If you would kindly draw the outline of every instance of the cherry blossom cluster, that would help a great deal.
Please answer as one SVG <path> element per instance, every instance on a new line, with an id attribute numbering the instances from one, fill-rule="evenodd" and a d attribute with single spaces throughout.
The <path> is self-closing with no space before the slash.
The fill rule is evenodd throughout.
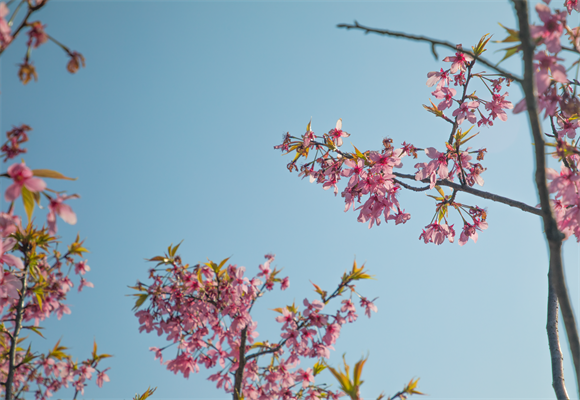
<path id="1" fill-rule="evenodd" d="M 382 149 L 362 152 L 355 147 L 353 153 L 340 150 L 343 138 L 350 136 L 342 128 L 342 120 L 338 121 L 336 127 L 319 138 L 311 129 L 311 122 L 307 127 L 306 133 L 300 137 L 294 137 L 287 133 L 282 143 L 274 148 L 296 155 L 288 165 L 290 171 L 299 171 L 299 175 L 322 185 L 325 190 L 332 189 L 335 195 L 339 193 L 338 184 L 343 177 L 349 179 L 341 194 L 345 201 L 345 210 L 359 211 L 357 221 L 367 223 L 369 228 L 394 219 L 396 225 L 407 222 L 411 217 L 400 204 L 397 196 L 404 189 L 415 191 L 436 189 L 441 196 L 430 196 L 437 200 L 435 214 L 430 224 L 425 227 L 419 238 L 426 243 L 440 244 L 446 240 L 453 243 L 455 236 L 454 225 L 448 222 L 448 212 L 451 207 L 459 214 L 463 223 L 459 244 L 465 245 L 470 237 L 476 243 L 479 232 L 487 228 L 486 211 L 477 206 L 467 206 L 456 201 L 457 188 L 447 195 L 437 183 L 442 182 L 456 182 L 464 187 L 483 186 L 484 180 L 481 175 L 487 169 L 479 163 L 484 159 L 486 149 L 473 150 L 464 145 L 479 133 L 469 134 L 474 126 L 492 126 L 496 119 L 507 121 L 507 110 L 513 108 L 512 103 L 506 100 L 508 93 L 502 91 L 504 85 L 510 86 L 510 80 L 501 76 L 473 72 L 476 59 L 463 51 L 459 44 L 455 55 L 446 57 L 443 61 L 451 64 L 449 68 L 427 73 L 427 86 L 436 88 L 431 94 L 441 101 L 436 105 L 424 106 L 427 111 L 451 124 L 451 132 L 442 152 L 433 147 L 421 149 L 404 142 L 396 149 L 391 138 L 384 138 Z M 402 168 L 404 156 L 412 156 L 415 160 L 421 152 L 425 153 L 429 160 L 415 163 L 415 175 L 404 174 L 395 170 Z M 474 78 L 482 82 L 484 88 L 490 95 L 486 98 L 477 96 L 475 92 L 468 94 L 468 87 Z M 483 53 L 490 38 L 486 34 L 473 49 L 475 56 Z M 403 182 L 402 178 L 429 183 L 428 187 L 418 188 Z M 315 152 L 314 159 L 297 167 L 298 159 L 308 160 L 309 152 Z M 472 124 L 469 128 L 461 129 L 465 122 Z M 446 115 L 447 110 L 451 110 L 450 115 Z"/>
<path id="2" fill-rule="evenodd" d="M 538 95 L 538 109 L 543 112 L 544 119 L 549 119 L 549 128 L 545 135 L 553 141 L 547 145 L 554 147 L 553 157 L 560 161 L 560 172 L 552 168 L 547 169 L 547 177 L 550 182 L 549 191 L 554 194 L 553 207 L 559 229 L 568 237 L 574 234 L 580 242 L 580 196 L 578 183 L 580 179 L 578 164 L 580 153 L 578 148 L 577 131 L 579 126 L 580 102 L 577 95 L 578 79 L 578 70 L 574 78 L 569 77 L 569 73 L 574 73 L 575 69 L 568 72 L 564 62 L 569 61 L 578 62 L 580 53 L 580 27 L 571 28 L 567 24 L 567 15 L 579 10 L 578 2 L 569 0 L 564 3 L 566 10 L 551 10 L 548 1 L 536 5 L 535 9 L 541 23 L 531 26 L 531 34 L 537 43 L 534 56 L 535 64 L 535 79 Z M 526 103 L 524 99 L 515 106 L 514 114 L 526 110 Z M 565 52 L 573 56 L 573 60 L 566 60 L 563 56 Z M 509 30 L 510 36 L 505 41 L 517 35 L 517 31 Z M 568 42 L 563 46 L 562 41 Z"/>
<path id="3" fill-rule="evenodd" d="M 85 62 L 84 58 L 80 53 L 71 50 L 67 47 L 47 34 L 45 30 L 46 26 L 40 21 L 30 21 L 31 16 L 42 8 L 47 4 L 48 0 L 30 0 L 20 3 L 13 11 L 11 15 L 8 7 L 5 2 L 0 2 L 0 54 L 12 43 L 14 39 L 22 30 L 27 29 L 27 50 L 24 57 L 24 61 L 20 66 L 18 74 L 19 78 L 23 84 L 29 83 L 32 79 L 37 80 L 38 76 L 36 69 L 30 59 L 31 51 L 35 49 L 50 40 L 60 47 L 69 57 L 69 61 L 67 65 L 67 70 L 72 73 L 77 72 L 81 66 L 85 67 Z M 25 16 L 19 19 L 18 27 L 14 30 L 11 28 L 18 19 L 18 13 Z M 22 3 L 26 3 L 26 8 L 21 7 Z"/>
<path id="4" fill-rule="evenodd" d="M 228 258 L 217 264 L 213 262 L 191 266 L 184 264 L 176 253 L 178 246 L 170 247 L 165 255 L 152 258 L 158 265 L 150 270 L 151 284 L 139 282 L 132 288 L 138 291 L 135 310 L 149 300 L 147 308 L 136 312 L 140 325 L 139 331 L 156 332 L 158 336 L 164 336 L 171 343 L 164 347 L 151 347 L 155 357 L 170 370 L 187 378 L 190 374 L 199 372 L 201 368 L 219 368 L 209 379 L 236 399 L 247 398 L 254 400 L 279 399 L 299 399 L 337 398 L 342 394 L 323 385 L 315 385 L 315 375 L 325 368 L 323 360 L 328 358 L 344 324 L 356 321 L 358 316 L 352 296 L 357 297 L 367 316 L 377 309 L 373 302 L 356 292 L 354 281 L 371 278 L 363 268 L 355 264 L 350 272 L 345 272 L 338 287 L 330 295 L 314 284 L 320 300 L 303 299 L 303 308 L 293 305 L 274 310 L 280 314 L 275 320 L 282 325 L 280 338 L 274 341 L 258 341 L 257 323 L 250 314 L 255 302 L 278 284 L 283 291 L 289 286 L 288 277 L 278 277 L 280 271 L 272 267 L 274 255 L 265 255 L 266 261 L 259 266 L 259 273 L 251 279 L 245 276 L 245 268 L 227 264 Z M 330 301 L 349 291 L 350 297 L 342 300 L 340 308 L 327 314 L 326 309 Z M 312 368 L 298 368 L 301 359 L 319 359 Z M 172 346 L 177 347 L 168 358 L 167 353 Z"/>
<path id="5" fill-rule="evenodd" d="M 39 355 L 15 345 L 22 329 L 29 330 L 42 336 L 39 323 L 52 316 L 61 319 L 63 315 L 72 313 L 66 302 L 68 292 L 75 286 L 71 274 L 78 276 L 78 291 L 94 285 L 83 277 L 91 269 L 82 254 L 87 252 L 78 236 L 63 255 L 56 249 L 57 215 L 70 224 L 76 223 L 76 214 L 64 200 L 79 197 L 55 192 L 47 188 L 47 183 L 40 177 L 66 179 L 61 173 L 49 170 L 31 170 L 23 162 L 10 165 L 4 175 L 11 180 L 4 194 L 4 198 L 9 204 L 8 212 L 0 212 L 0 260 L 4 266 L 0 278 L 0 383 L 0 394 L 6 394 L 6 385 L 11 382 L 12 398 L 16 399 L 32 391 L 37 399 L 47 399 L 61 388 L 73 387 L 76 393 L 83 393 L 88 380 L 96 373 L 98 386 L 109 380 L 105 370 L 98 370 L 99 361 L 110 356 L 104 354 L 98 355 L 95 348 L 92 357 L 79 363 L 74 361 L 68 354 L 64 353 L 65 347 L 58 345 L 46 355 Z M 45 227 L 37 228 L 31 223 L 23 226 L 21 217 L 14 213 L 15 201 L 21 198 L 29 221 L 36 205 L 41 203 L 41 193 L 48 200 L 47 222 Z M 32 129 L 24 125 L 7 132 L 8 142 L 1 148 L 1 154 L 7 160 L 27 151 L 19 146 L 28 140 L 26 132 Z"/>
<path id="6" fill-rule="evenodd" d="M 109 357 L 109 355 L 96 353 L 96 342 L 92 356 L 81 362 L 74 361 L 71 356 L 65 353 L 66 348 L 57 343 L 54 348 L 45 354 L 36 355 L 23 351 L 19 351 L 16 356 L 17 366 L 14 378 L 14 399 L 21 399 L 25 393 L 33 393 L 36 399 L 47 400 L 61 389 L 70 387 L 75 389 L 75 393 L 83 394 L 88 381 L 96 374 L 96 384 L 100 387 L 110 380 L 106 373 L 109 368 L 99 371 L 97 367 L 101 359 Z M 0 340 L 0 346 L 3 352 L 7 352 L 10 347 L 9 335 L 1 335 Z M 9 367 L 7 358 L 2 358 L 0 362 L 0 368 L 4 376 Z M 36 359 L 32 362 L 26 362 L 31 357 Z"/>

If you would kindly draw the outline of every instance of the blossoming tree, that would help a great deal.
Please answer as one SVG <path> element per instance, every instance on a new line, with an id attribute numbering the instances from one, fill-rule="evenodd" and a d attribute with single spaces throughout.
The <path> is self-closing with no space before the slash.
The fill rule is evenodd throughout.
<path id="1" fill-rule="evenodd" d="M 166 346 L 149 348 L 170 371 L 182 374 L 186 378 L 204 368 L 218 368 L 208 379 L 232 395 L 234 399 L 302 399 L 337 398 L 345 394 L 356 400 L 360 398 L 361 372 L 365 360 L 356 363 L 352 379 L 345 361 L 345 373 L 328 367 L 341 384 L 338 391 L 326 385 L 315 384 L 315 376 L 327 367 L 326 361 L 344 325 L 358 320 L 355 299 L 368 317 L 377 309 L 371 300 L 357 292 L 354 282 L 372 278 L 366 271 L 355 263 L 350 271 L 344 273 L 337 287 L 331 292 L 324 291 L 319 286 L 313 285 L 320 299 L 304 299 L 301 305 L 292 304 L 273 310 L 280 314 L 275 320 L 282 325 L 280 337 L 272 341 L 258 341 L 257 323 L 250 314 L 255 302 L 279 285 L 281 291 L 289 288 L 289 277 L 279 277 L 281 271 L 273 267 L 274 255 L 265 255 L 266 261 L 259 266 L 259 273 L 251 278 L 245 276 L 246 268 L 228 264 L 229 259 L 191 266 L 183 263 L 177 252 L 179 245 L 169 247 L 166 254 L 149 259 L 157 265 L 150 269 L 151 284 L 139 282 L 131 289 L 138 290 L 135 311 L 145 303 L 147 308 L 135 312 L 140 324 L 139 331 L 154 332 L 171 342 Z M 409 394 L 422 394 L 416 390 L 417 380 L 412 381 L 391 398 L 405 398 Z M 328 311 L 331 301 L 345 296 L 340 306 Z M 297 368 L 301 361 L 310 359 L 318 359 L 312 366 Z"/>
<path id="2" fill-rule="evenodd" d="M 83 393 L 88 381 L 96 374 L 96 382 L 99 387 L 109 380 L 105 369 L 99 369 L 100 361 L 111 356 L 104 354 L 98 354 L 96 341 L 90 356 L 81 362 L 74 361 L 59 340 L 51 350 L 44 354 L 34 351 L 23 336 L 25 332 L 42 336 L 40 323 L 53 315 L 60 320 L 63 315 L 72 313 L 66 303 L 68 293 L 75 285 L 73 279 L 77 281 L 79 293 L 85 287 L 94 287 L 83 275 L 91 269 L 83 256 L 87 251 L 79 235 L 64 251 L 59 249 L 59 241 L 57 235 L 57 216 L 67 223 L 76 224 L 77 216 L 66 202 L 79 196 L 51 190 L 43 178 L 73 180 L 57 172 L 47 169 L 31 169 L 23 162 L 12 163 L 1 176 L 10 182 L 3 195 L 8 208 L 0 214 L 0 260 L 2 267 L 0 278 L 0 392 L 6 400 L 21 399 L 28 393 L 33 393 L 36 399 L 47 399 L 62 388 L 73 387 L 74 398 Z M 30 58 L 32 50 L 51 40 L 64 50 L 70 58 L 67 68 L 73 74 L 85 62 L 81 54 L 70 50 L 47 34 L 41 21 L 31 21 L 32 16 L 46 5 L 48 1 L 18 1 L 0 2 L 0 55 L 4 52 L 18 35 L 25 32 L 28 37 L 24 62 L 20 64 L 19 77 L 23 84 L 38 77 Z M 6 163 L 27 152 L 23 146 L 28 140 L 31 129 L 27 124 L 14 127 L 6 133 L 7 141 L 0 147 L 0 155 Z M 46 224 L 40 225 L 33 218 L 34 207 L 43 203 L 47 206 Z M 18 201 L 22 201 L 25 218 L 17 213 Z"/>
<path id="3" fill-rule="evenodd" d="M 418 236 L 422 241 L 439 245 L 446 241 L 453 243 L 457 237 L 455 223 L 461 223 L 458 244 L 463 247 L 470 239 L 476 243 L 480 233 L 487 228 L 487 210 L 462 198 L 461 192 L 502 203 L 541 217 L 549 249 L 548 335 L 552 361 L 553 386 L 558 399 L 567 399 L 558 334 L 558 303 L 561 308 L 576 374 L 576 383 L 580 383 L 580 344 L 577 328 L 564 277 L 561 254 L 562 241 L 573 235 L 580 242 L 580 174 L 578 166 L 580 158 L 576 133 L 579 126 L 580 102 L 577 95 L 578 69 L 575 78 L 569 75 L 566 66 L 580 63 L 580 27 L 567 26 L 567 15 L 580 11 L 580 3 L 576 0 L 564 1 L 564 10 L 551 9 L 548 0 L 535 6 L 540 22 L 536 25 L 529 25 L 527 1 L 512 0 L 519 23 L 519 29 L 505 28 L 508 35 L 501 43 L 510 43 L 502 60 L 517 54 L 523 57 L 524 77 L 519 77 L 482 56 L 491 37 L 486 35 L 470 50 L 448 42 L 389 30 L 369 28 L 358 23 L 337 25 L 337 27 L 431 43 L 433 54 L 437 59 L 436 46 L 452 49 L 455 53 L 443 58 L 444 66 L 438 71 L 427 72 L 427 86 L 432 88 L 431 95 L 437 100 L 423 107 L 449 126 L 449 135 L 441 140 L 441 148 L 421 148 L 407 142 L 395 147 L 392 138 L 384 138 L 380 150 L 342 150 L 343 139 L 351 135 L 342 129 L 342 119 L 324 135 L 315 135 L 310 122 L 302 136 L 285 135 L 281 144 L 274 147 L 295 156 L 286 168 L 338 195 L 339 183 L 343 179 L 347 182 L 341 192 L 346 210 L 358 211 L 357 220 L 372 226 L 393 220 L 395 225 L 407 223 L 411 216 L 400 203 L 397 195 L 404 190 L 419 192 L 434 190 L 435 209 L 433 217 Z M 536 174 L 535 181 L 540 201 L 539 207 L 474 188 L 483 185 L 485 148 L 472 149 L 468 143 L 476 134 L 473 128 L 489 128 L 508 119 L 507 111 L 512 109 L 514 113 L 527 111 L 535 150 Z M 514 106 L 508 99 L 507 87 L 515 82 L 520 85 L 526 96 Z M 546 167 L 546 145 L 553 149 L 552 156 L 561 162 L 560 171 Z M 424 153 L 427 159 L 415 161 L 413 173 L 399 172 L 408 157 L 415 159 Z M 477 70 L 480 65 L 495 73 Z M 546 122 L 544 129 L 540 118 L 541 111 Z M 416 186 L 421 181 L 427 186 Z"/>

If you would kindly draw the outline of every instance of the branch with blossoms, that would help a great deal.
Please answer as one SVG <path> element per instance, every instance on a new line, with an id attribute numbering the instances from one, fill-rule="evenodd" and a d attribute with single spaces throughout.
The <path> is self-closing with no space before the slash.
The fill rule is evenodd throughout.
<path id="1" fill-rule="evenodd" d="M 109 380 L 105 370 L 100 370 L 98 366 L 101 360 L 111 356 L 104 354 L 97 354 L 96 343 L 91 358 L 79 363 L 72 360 L 71 356 L 65 353 L 66 348 L 58 343 L 52 351 L 45 355 L 40 355 L 28 349 L 20 348 L 22 330 L 28 330 L 42 336 L 40 323 L 53 315 L 59 319 L 71 312 L 66 302 L 67 294 L 74 285 L 71 273 L 78 275 L 78 291 L 94 285 L 83 277 L 90 269 L 83 255 L 88 251 L 78 236 L 63 255 L 58 249 L 57 230 L 57 215 L 69 224 L 75 224 L 77 219 L 72 209 L 65 201 L 79 196 L 65 195 L 47 188 L 45 181 L 40 178 L 70 179 L 55 171 L 43 169 L 31 170 L 22 162 L 11 165 L 1 177 L 9 178 L 12 182 L 5 191 L 4 198 L 9 204 L 8 211 L 0 213 L 0 261 L 4 265 L 0 281 L 0 392 L 7 400 L 18 399 L 26 393 L 34 392 L 37 399 L 47 399 L 55 392 L 70 385 L 75 389 L 74 398 L 83 393 L 88 381 L 96 371 L 98 387 Z M 8 140 L 2 148 L 0 155 L 9 160 L 26 151 L 19 146 L 28 140 L 27 133 L 30 127 L 22 126 L 7 132 Z M 47 225 L 39 228 L 32 223 L 35 206 L 41 204 L 41 193 L 47 199 Z M 24 226 L 20 217 L 14 213 L 15 203 L 20 197 L 29 222 Z"/>
<path id="2" fill-rule="evenodd" d="M 349 178 L 346 188 L 340 193 L 345 200 L 345 210 L 359 210 L 358 221 L 368 223 L 370 228 L 374 225 L 380 225 L 384 216 L 384 221 L 394 220 L 395 224 L 406 223 L 411 215 L 402 209 L 397 197 L 400 190 L 422 191 L 428 188 L 417 188 L 399 181 L 396 177 L 429 183 L 428 189 L 436 189 L 439 196 L 429 196 L 437 200 L 435 215 L 419 237 L 426 243 L 442 244 L 445 239 L 453 243 L 455 236 L 454 225 L 448 222 L 448 210 L 455 210 L 464 224 L 459 240 L 460 245 L 465 245 L 470 238 L 476 243 L 479 231 L 487 229 L 486 211 L 478 206 L 459 203 L 456 198 L 459 191 L 468 191 L 472 194 L 502 202 L 526 211 L 536 210 L 520 202 L 495 195 L 487 195 L 472 188 L 476 184 L 483 187 L 484 180 L 481 175 L 486 169 L 478 162 L 474 162 L 472 154 L 477 156 L 477 161 L 483 161 L 487 149 L 472 150 L 465 144 L 480 133 L 471 134 L 474 125 L 492 126 L 494 120 L 507 121 L 506 109 L 514 108 L 506 99 L 508 92 L 502 93 L 503 83 L 509 86 L 510 80 L 500 76 L 474 72 L 473 68 L 491 38 L 485 35 L 473 49 L 474 57 L 466 54 L 458 44 L 455 56 L 446 57 L 443 61 L 452 63 L 449 68 L 427 73 L 427 85 L 436 88 L 431 94 L 441 102 L 424 107 L 427 111 L 451 124 L 450 133 L 442 152 L 432 147 L 421 149 L 405 142 L 398 148 L 393 147 L 391 138 L 383 139 L 383 149 L 376 151 L 360 151 L 354 146 L 354 152 L 346 152 L 339 149 L 343 143 L 342 139 L 351 135 L 342 130 L 342 119 L 319 141 L 308 123 L 306 134 L 296 137 L 286 134 L 282 144 L 274 147 L 296 155 L 287 167 L 291 171 L 298 171 L 296 164 L 301 158 L 305 161 L 300 168 L 299 176 L 310 176 L 310 181 L 320 183 L 326 191 L 332 187 L 336 196 L 341 178 Z M 416 159 L 421 151 L 425 152 L 430 161 L 415 164 L 416 174 L 412 175 L 395 172 L 393 168 L 402 168 L 404 157 L 411 156 Z M 486 98 L 467 91 L 472 80 L 478 80 L 491 97 Z M 474 124 L 464 131 L 460 126 L 465 122 Z M 452 186 L 452 192 L 446 194 L 441 186 Z M 457 90 L 450 86 L 452 81 L 461 91 L 459 97 Z M 313 160 L 308 162 L 309 152 L 315 152 Z M 451 115 L 445 115 L 446 110 L 453 110 Z"/>
<path id="3" fill-rule="evenodd" d="M 419 237 L 427 243 L 442 244 L 446 239 L 453 243 L 455 231 L 447 219 L 450 208 L 457 211 L 464 225 L 459 241 L 462 246 L 470 238 L 477 240 L 478 232 L 486 228 L 486 210 L 457 203 L 456 196 L 462 191 L 513 206 L 542 217 L 550 254 L 549 282 L 548 333 L 552 358 L 553 386 L 558 399 L 567 399 L 557 327 L 557 310 L 560 303 L 576 374 L 576 382 L 580 384 L 580 340 L 564 277 L 561 253 L 562 241 L 573 235 L 580 241 L 580 173 L 578 167 L 580 156 L 579 141 L 575 138 L 580 124 L 580 100 L 577 94 L 580 59 L 573 59 L 569 68 L 565 68 L 562 49 L 576 57 L 580 52 L 580 28 L 567 26 L 567 14 L 580 11 L 579 0 L 565 0 L 565 10 L 551 10 L 547 0 L 535 6 L 541 24 L 531 26 L 528 21 L 527 1 L 513 0 L 519 24 L 519 30 L 503 27 L 509 35 L 498 43 L 509 43 L 502 61 L 521 52 L 524 63 L 524 77 L 520 78 L 481 57 L 489 38 L 486 34 L 470 52 L 458 46 L 455 54 L 442 60 L 452 63 L 450 68 L 428 73 L 427 86 L 437 86 L 432 95 L 440 102 L 423 108 L 453 126 L 443 152 L 433 148 L 421 149 L 404 142 L 400 148 L 394 148 L 391 139 L 384 138 L 382 150 L 345 152 L 338 149 L 347 133 L 342 131 L 341 121 L 318 141 L 309 123 L 306 133 L 300 137 L 286 135 L 282 144 L 274 147 L 296 155 L 288 165 L 290 171 L 299 171 L 299 175 L 321 184 L 325 190 L 332 188 L 338 193 L 337 184 L 342 177 L 350 179 L 342 193 L 347 209 L 359 211 L 358 221 L 379 225 L 383 215 L 385 221 L 394 220 L 395 224 L 404 223 L 411 217 L 400 205 L 396 196 L 403 189 L 417 192 L 437 189 L 435 215 Z M 475 125 L 491 127 L 496 119 L 507 120 L 506 109 L 512 108 L 515 114 L 526 110 L 530 121 L 536 158 L 536 185 L 540 200 L 539 209 L 501 196 L 473 190 L 473 184 L 484 185 L 481 175 L 486 169 L 480 163 L 473 163 L 471 154 L 477 154 L 477 161 L 483 161 L 486 150 L 461 147 L 475 135 L 466 136 Z M 354 25 L 341 24 L 337 27 L 430 43 L 436 59 L 435 46 L 454 48 L 451 43 L 431 38 L 364 26 L 355 21 Z M 414 165 L 418 170 L 414 176 L 417 181 L 429 183 L 429 187 L 416 187 L 397 178 L 410 179 L 413 175 L 396 172 L 392 168 L 401 168 L 404 156 L 416 156 L 423 150 L 430 160 Z M 514 108 L 506 98 L 508 92 L 501 94 L 501 86 L 514 80 L 522 86 L 525 96 Z M 492 97 L 488 100 L 466 90 L 472 79 L 480 80 Z M 545 146 L 554 148 L 552 156 L 562 162 L 560 172 L 545 166 Z M 499 73 L 495 75 L 472 72 L 478 61 Z M 545 119 L 550 118 L 551 132 L 544 132 L 539 115 L 543 110 Z M 473 125 L 462 133 L 460 125 L 466 121 Z M 310 151 L 316 152 L 313 162 L 307 160 Z M 445 193 L 440 186 L 452 187 L 452 193 Z M 452 76 L 454 86 L 462 88 L 461 94 L 450 85 Z M 567 76 L 575 65 L 576 77 Z M 490 112 L 489 116 L 482 114 L 482 105 Z M 299 160 L 305 161 L 299 170 L 295 162 Z M 454 109 L 451 115 L 446 114 L 447 109 Z"/>
<path id="4" fill-rule="evenodd" d="M 85 60 L 81 53 L 73 51 L 59 41 L 47 34 L 45 30 L 46 26 L 40 21 L 30 21 L 31 17 L 45 6 L 49 0 L 20 0 L 8 18 L 10 11 L 5 2 L 0 2 L 0 56 L 5 51 L 14 40 L 23 30 L 28 29 L 27 33 L 28 39 L 26 43 L 27 49 L 24 58 L 24 62 L 20 64 L 18 74 L 20 81 L 24 84 L 30 83 L 31 79 L 38 80 L 38 75 L 36 69 L 30 59 L 32 50 L 36 48 L 50 40 L 62 49 L 70 58 L 66 69 L 71 73 L 76 73 L 81 66 L 85 67 Z M 18 19 L 17 28 L 13 30 L 13 26 Z M 18 17 L 22 12 L 24 16 Z"/>
<path id="5" fill-rule="evenodd" d="M 34 393 L 36 399 L 45 400 L 62 388 L 74 387 L 74 399 L 83 394 L 88 381 L 96 374 L 96 382 L 99 387 L 110 380 L 106 373 L 109 368 L 100 369 L 100 362 L 111 355 L 97 353 L 96 341 L 90 358 L 80 362 L 74 361 L 59 341 L 52 350 L 44 355 L 23 346 L 26 337 L 22 337 L 23 332 L 28 331 L 43 336 L 40 323 L 46 319 L 55 316 L 60 320 L 64 314 L 71 314 L 70 309 L 66 303 L 68 291 L 75 286 L 72 279 L 78 280 L 78 291 L 94 285 L 83 277 L 90 269 L 83 256 L 87 251 L 78 235 L 63 254 L 59 250 L 59 241 L 57 237 L 57 216 L 67 223 L 73 225 L 78 221 L 76 215 L 66 201 L 80 197 L 75 194 L 69 195 L 48 188 L 43 178 L 73 180 L 55 171 L 44 169 L 29 169 L 23 161 L 10 165 L 0 177 L 9 179 L 10 183 L 4 194 L 4 199 L 9 205 L 6 212 L 0 212 L 0 262 L 2 269 L 0 276 L 0 394 L 7 400 L 23 399 L 28 393 Z M 60 46 L 71 57 L 67 69 L 74 74 L 84 62 L 82 55 L 72 51 L 45 33 L 46 26 L 39 21 L 31 21 L 31 17 L 47 4 L 49 0 L 22 0 L 17 2 L 10 17 L 8 6 L 15 2 L 0 2 L 0 56 L 18 35 L 28 29 L 27 51 L 19 72 L 19 78 L 26 85 L 32 78 L 37 79 L 37 74 L 30 60 L 31 51 L 49 40 Z M 29 139 L 30 126 L 23 124 L 12 129 L 6 133 L 6 140 L 0 148 L 0 155 L 6 163 L 27 151 L 23 146 Z M 45 226 L 36 226 L 33 219 L 35 208 L 45 202 L 47 213 Z M 22 219 L 15 211 L 17 200 L 21 200 L 28 223 L 23 225 Z M 17 28 L 13 30 L 13 26 L 18 19 Z"/>
<path id="6" fill-rule="evenodd" d="M 250 314 L 255 302 L 278 285 L 282 291 L 289 287 L 289 277 L 280 277 L 280 270 L 272 267 L 274 255 L 265 255 L 266 261 L 259 266 L 260 273 L 251 278 L 245 277 L 245 268 L 229 264 L 227 258 L 219 263 L 209 262 L 192 266 L 183 263 L 177 253 L 178 245 L 169 247 L 166 255 L 150 258 L 157 266 L 149 270 L 150 284 L 139 282 L 132 289 L 137 290 L 135 308 L 140 325 L 139 331 L 152 332 L 165 336 L 170 344 L 162 348 L 150 347 L 156 358 L 170 370 L 187 378 L 192 373 L 200 372 L 200 366 L 209 369 L 218 367 L 219 371 L 208 378 L 236 399 L 281 398 L 309 399 L 322 398 L 338 398 L 342 392 L 331 390 L 329 385 L 315 385 L 315 376 L 326 368 L 323 360 L 328 358 L 333 345 L 338 338 L 343 325 L 357 321 L 358 316 L 353 299 L 358 299 L 367 316 L 377 309 L 373 302 L 357 292 L 355 282 L 372 278 L 366 271 L 355 263 L 350 271 L 345 272 L 335 290 L 329 293 L 314 285 L 321 300 L 304 299 L 302 310 L 294 304 L 273 310 L 281 314 L 275 320 L 283 325 L 279 340 L 257 342 L 257 323 Z M 342 300 L 340 308 L 327 314 L 322 311 L 333 300 L 348 293 L 349 297 Z M 297 368 L 302 359 L 319 359 L 312 368 Z M 163 361 L 168 349 L 177 346 L 176 353 L 167 361 Z M 138 309 L 148 300 L 148 307 L 142 310 Z"/>

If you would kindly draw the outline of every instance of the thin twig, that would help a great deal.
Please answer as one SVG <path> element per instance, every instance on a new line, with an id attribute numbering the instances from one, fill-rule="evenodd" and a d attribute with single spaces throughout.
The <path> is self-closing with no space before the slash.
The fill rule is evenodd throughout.
<path id="1" fill-rule="evenodd" d="M 493 69 L 502 75 L 510 79 L 521 83 L 522 79 L 499 67 L 493 63 L 479 56 L 475 56 L 475 54 L 467 50 L 459 49 L 453 44 L 449 42 L 433 39 L 423 36 L 412 35 L 400 32 L 397 32 L 384 29 L 377 29 L 368 27 L 361 25 L 356 21 L 354 21 L 354 25 L 346 24 L 338 24 L 337 28 L 356 29 L 362 30 L 366 33 L 374 33 L 396 37 L 431 43 L 433 47 L 438 45 L 452 49 L 452 50 L 461 52 L 469 55 L 483 64 Z"/>

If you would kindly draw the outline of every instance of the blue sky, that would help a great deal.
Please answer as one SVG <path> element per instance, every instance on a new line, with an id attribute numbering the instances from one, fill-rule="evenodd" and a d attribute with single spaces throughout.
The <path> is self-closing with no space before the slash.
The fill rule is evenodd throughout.
<path id="1" fill-rule="evenodd" d="M 181 255 L 189 263 L 227 258 L 255 273 L 265 253 L 274 253 L 292 283 L 287 291 L 270 295 L 254 310 L 261 338 L 274 341 L 280 331 L 272 308 L 315 297 L 310 281 L 331 289 L 356 257 L 377 277 L 359 286 L 362 292 L 377 300 L 378 313 L 345 327 L 329 363 L 337 365 L 344 352 L 352 362 L 369 353 L 361 395 L 370 399 L 395 393 L 412 378 L 421 377 L 419 388 L 433 399 L 554 399 L 546 334 L 547 254 L 539 217 L 461 193 L 457 200 L 488 208 L 489 229 L 480 235 L 478 244 L 433 246 L 417 239 L 432 217 L 435 203 L 423 194 L 403 193 L 399 199 L 412 218 L 406 225 L 383 224 L 370 230 L 356 221 L 357 213 L 343 213 L 343 199 L 286 171 L 287 158 L 272 149 L 286 131 L 299 136 L 312 116 L 314 132 L 321 134 L 331 129 L 339 117 L 350 136 L 344 148 L 377 149 L 385 136 L 421 147 L 442 147 L 448 134 L 448 125 L 422 110 L 432 91 L 425 84 L 427 72 L 446 67 L 440 60 L 451 53 L 439 48 L 439 62 L 433 59 L 428 45 L 338 29 L 335 24 L 356 20 L 366 25 L 431 36 L 471 47 L 487 32 L 499 40 L 506 36 L 496 22 L 515 28 L 514 15 L 508 2 L 331 2 L 53 1 L 38 16 L 47 26 L 48 33 L 85 56 L 87 66 L 72 77 L 65 69 L 67 58 L 57 46 L 47 43 L 31 54 L 40 79 L 23 87 L 15 75 L 25 51 L 22 37 L 1 58 L 0 128 L 3 132 L 24 122 L 34 128 L 25 162 L 33 168 L 49 168 L 80 179 L 75 182 L 51 182 L 49 187 L 82 195 L 71 203 L 80 221 L 74 226 L 58 225 L 65 243 L 80 233 L 90 249 L 88 278 L 96 287 L 70 297 L 72 314 L 46 323 L 46 339 L 32 338 L 34 347 L 44 351 L 60 338 L 80 360 L 88 355 L 95 338 L 101 351 L 115 355 L 107 364 L 111 381 L 101 389 L 91 384 L 85 392 L 86 399 L 127 399 L 151 386 L 158 388 L 154 399 L 219 399 L 231 397 L 216 389 L 204 372 L 184 380 L 159 365 L 147 348 L 165 344 L 164 338 L 139 333 L 128 286 L 147 278 L 147 259 L 182 240 Z M 531 141 L 525 116 L 509 114 L 509 120 L 484 129 L 472 145 L 487 147 L 485 190 L 536 205 Z M 579 282 L 579 247 L 572 239 L 564 247 L 566 273 L 574 307 L 578 310 Z M 566 379 L 570 395 L 577 396 L 568 350 L 564 342 Z M 501 45 L 491 44 L 488 57 L 499 61 Z M 519 74 L 522 68 L 516 58 L 503 66 Z M 522 95 L 515 85 L 509 89 L 511 101 L 518 102 Z M 414 173 L 413 162 L 406 162 L 403 171 Z"/>

